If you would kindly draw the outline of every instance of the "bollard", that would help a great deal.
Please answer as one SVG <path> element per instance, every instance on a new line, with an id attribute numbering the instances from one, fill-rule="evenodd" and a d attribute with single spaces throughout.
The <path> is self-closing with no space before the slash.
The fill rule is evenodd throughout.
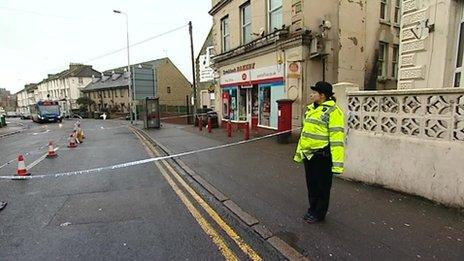
<path id="1" fill-rule="evenodd" d="M 227 133 L 228 137 L 232 137 L 232 126 L 230 120 L 227 122 Z"/>
<path id="2" fill-rule="evenodd" d="M 199 127 L 199 131 L 202 131 L 203 127 L 203 121 L 201 117 L 200 116 L 198 121 Z"/>
<path id="3" fill-rule="evenodd" d="M 212 133 L 212 123 L 211 118 L 208 118 L 208 133 Z"/>
<path id="4" fill-rule="evenodd" d="M 245 140 L 249 140 L 250 138 L 250 133 L 249 124 L 247 121 L 245 124 Z"/>

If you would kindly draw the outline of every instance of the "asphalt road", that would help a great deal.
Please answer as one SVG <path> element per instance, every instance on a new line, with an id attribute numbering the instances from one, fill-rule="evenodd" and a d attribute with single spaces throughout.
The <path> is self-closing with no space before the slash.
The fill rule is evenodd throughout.
<path id="1" fill-rule="evenodd" d="M 213 221 L 192 197 L 181 200 L 179 192 L 186 191 L 178 181 L 173 186 L 153 163 L 83 175 L 27 180 L 0 180 L 0 201 L 8 201 L 8 206 L 0 212 L 0 260 L 195 260 L 252 259 L 235 241 Z M 49 174 L 88 169 L 144 159 L 150 157 L 146 149 L 137 138 L 127 127 L 126 121 L 83 120 L 82 125 L 87 137 L 84 143 L 73 149 L 67 148 L 67 135 L 72 129 L 74 121 L 65 121 L 61 124 L 40 125 L 23 120 L 28 129 L 24 132 L 0 139 L 0 176 L 15 175 L 17 154 L 25 154 L 27 166 L 45 154 L 48 141 L 55 141 L 59 158 L 42 160 L 29 170 L 32 175 Z M 254 250 L 258 257 L 268 260 L 283 258 L 274 249 L 252 233 L 241 233 L 247 228 L 236 226 L 231 229 L 237 231 L 240 241 Z M 231 255 L 226 254 L 224 249 L 229 250 Z M 173 187 L 180 187 L 177 192 Z"/>

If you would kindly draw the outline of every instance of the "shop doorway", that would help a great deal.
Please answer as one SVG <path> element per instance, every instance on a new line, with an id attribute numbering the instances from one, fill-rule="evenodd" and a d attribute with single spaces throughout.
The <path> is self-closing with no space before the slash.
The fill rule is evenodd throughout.
<path id="1" fill-rule="evenodd" d="M 259 109 L 258 98 L 258 86 L 253 84 L 252 88 L 247 89 L 247 121 L 250 125 L 252 129 L 253 129 L 257 128 L 258 122 L 258 113 Z"/>

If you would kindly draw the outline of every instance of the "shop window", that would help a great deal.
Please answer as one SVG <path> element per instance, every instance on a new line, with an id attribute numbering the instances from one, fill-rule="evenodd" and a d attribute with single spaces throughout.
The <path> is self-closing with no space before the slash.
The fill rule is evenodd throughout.
<path id="1" fill-rule="evenodd" d="M 464 77 L 463 69 L 464 59 L 464 3 L 462 4 L 461 5 L 461 14 L 459 22 L 459 31 L 457 39 L 458 43 L 457 44 L 457 54 L 456 67 L 454 75 L 454 87 L 463 87 Z"/>
<path id="2" fill-rule="evenodd" d="M 283 7 L 282 5 L 283 1 L 281 0 L 269 0 L 268 4 L 269 26 L 269 31 L 271 32 L 275 30 L 276 29 L 281 29 L 283 25 L 283 13 L 282 11 Z"/>
<path id="3" fill-rule="evenodd" d="M 227 88 L 223 89 L 223 118 L 226 119 L 234 120 L 234 121 L 238 119 L 238 110 L 237 91 L 237 87 L 230 87 L 232 88 Z"/>
<path id="4" fill-rule="evenodd" d="M 244 44 L 246 44 L 252 41 L 252 28 L 251 21 L 252 23 L 251 16 L 251 6 L 249 0 L 248 2 L 241 6 L 241 16 L 242 42 Z"/>
<path id="5" fill-rule="evenodd" d="M 266 84 L 259 86 L 259 120 L 258 124 L 264 127 L 277 128 L 278 114 L 277 104 L 277 100 L 284 98 L 284 85 L 276 85 Z"/>

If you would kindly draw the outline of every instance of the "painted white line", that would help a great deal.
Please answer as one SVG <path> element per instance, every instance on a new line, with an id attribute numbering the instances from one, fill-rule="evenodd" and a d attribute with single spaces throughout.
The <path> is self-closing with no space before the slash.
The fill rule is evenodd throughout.
<path id="1" fill-rule="evenodd" d="M 36 133 L 31 134 L 33 135 L 44 134 L 49 132 L 52 130 L 48 129 L 42 132 Z"/>
<path id="2" fill-rule="evenodd" d="M 38 164 L 42 161 L 47 157 L 48 151 L 47 153 L 43 155 L 35 161 L 26 167 L 29 170 Z M 54 149 L 55 152 L 60 148 L 58 147 Z"/>

